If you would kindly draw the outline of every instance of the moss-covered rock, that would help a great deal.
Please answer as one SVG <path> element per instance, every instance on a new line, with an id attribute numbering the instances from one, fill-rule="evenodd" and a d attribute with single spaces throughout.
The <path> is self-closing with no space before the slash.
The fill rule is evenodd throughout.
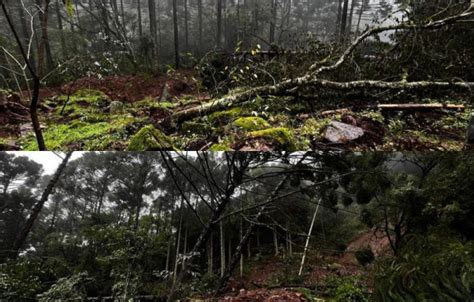
<path id="1" fill-rule="evenodd" d="M 143 128 L 130 139 L 130 143 L 128 147 L 128 151 L 148 151 L 171 150 L 175 150 L 171 139 L 161 131 L 157 129 L 154 126 L 150 125 Z"/>
<path id="2" fill-rule="evenodd" d="M 245 131 L 256 131 L 270 128 L 271 126 L 267 121 L 260 117 L 241 117 L 234 121 L 232 124 L 234 127 Z"/>
<path id="3" fill-rule="evenodd" d="M 270 141 L 278 145 L 282 149 L 289 151 L 294 151 L 297 149 L 295 140 L 292 133 L 290 129 L 286 128 L 271 128 L 273 129 L 268 129 L 250 132 L 248 135 L 248 138 L 253 139 L 265 139 Z"/>

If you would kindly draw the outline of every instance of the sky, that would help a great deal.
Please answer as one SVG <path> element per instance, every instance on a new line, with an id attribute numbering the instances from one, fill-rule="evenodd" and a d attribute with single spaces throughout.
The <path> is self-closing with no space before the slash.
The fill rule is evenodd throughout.
<path id="1" fill-rule="evenodd" d="M 25 156 L 41 164 L 46 174 L 53 174 L 58 166 L 62 160 L 55 152 L 8 152 L 14 154 L 17 156 Z M 75 159 L 81 157 L 84 152 L 74 152 L 71 159 Z M 65 154 L 60 153 L 56 153 L 62 156 Z"/>

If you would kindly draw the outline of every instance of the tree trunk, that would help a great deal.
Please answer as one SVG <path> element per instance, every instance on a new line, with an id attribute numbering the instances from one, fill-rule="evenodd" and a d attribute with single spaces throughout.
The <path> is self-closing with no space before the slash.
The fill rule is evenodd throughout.
<path id="1" fill-rule="evenodd" d="M 185 32 L 185 52 L 188 52 L 189 50 L 189 25 L 188 6 L 188 0 L 184 0 L 184 14 Z"/>
<path id="2" fill-rule="evenodd" d="M 185 228 L 184 240 L 183 251 L 183 257 L 186 257 L 187 249 L 188 233 L 188 228 L 186 223 Z M 184 269 L 184 263 L 185 263 L 183 260 L 182 265 L 182 269 Z"/>
<path id="3" fill-rule="evenodd" d="M 141 0 L 137 0 L 137 10 L 138 22 L 139 36 L 139 40 L 142 41 L 143 37 L 143 28 L 142 21 L 141 4 Z"/>
<path id="4" fill-rule="evenodd" d="M 35 68 L 31 63 L 27 54 L 24 48 L 20 38 L 15 28 L 6 8 L 5 3 L 0 5 L 7 20 L 9 26 L 18 45 L 20 52 L 27 67 L 31 75 L 33 83 L 33 90 L 31 98 L 30 108 L 30 114 L 39 150 L 45 152 L 46 148 L 41 128 L 38 117 L 37 110 L 38 103 L 39 99 L 40 78 Z"/>
<path id="5" fill-rule="evenodd" d="M 208 248 L 208 274 L 212 275 L 213 273 L 213 240 L 213 236 L 211 233 Z"/>
<path id="6" fill-rule="evenodd" d="M 30 214 L 24 225 L 16 238 L 12 248 L 12 253 L 11 258 L 16 259 L 27 238 L 35 223 L 44 205 L 47 201 L 51 193 L 59 180 L 61 175 L 65 169 L 70 158 L 73 152 L 68 152 L 59 166 L 51 179 L 43 192 L 41 197 L 32 209 Z"/>
<path id="7" fill-rule="evenodd" d="M 275 226 L 274 228 L 273 226 L 273 236 L 274 252 L 275 256 L 278 256 L 279 254 L 278 237 L 277 231 Z"/>
<path id="8" fill-rule="evenodd" d="M 176 282 L 178 273 L 179 257 L 180 253 L 181 233 L 182 231 L 183 211 L 184 209 L 183 204 L 183 200 L 181 203 L 179 225 L 176 238 L 175 260 L 174 264 L 173 277 L 173 286 Z M 183 265 L 182 269 L 185 266 Z"/>
<path id="9" fill-rule="evenodd" d="M 179 36 L 178 19 L 177 4 L 177 0 L 172 0 L 173 8 L 173 16 L 174 34 L 174 38 L 175 58 L 175 68 L 178 69 L 180 68 L 180 63 Z"/>
<path id="10" fill-rule="evenodd" d="M 219 223 L 220 235 L 220 264 L 221 262 L 220 270 L 220 274 L 222 278 L 225 272 L 226 255 L 225 254 L 225 246 L 223 226 L 223 222 L 222 221 Z"/>
<path id="11" fill-rule="evenodd" d="M 271 2 L 271 13 L 270 28 L 269 35 L 270 33 L 269 41 L 272 45 L 275 41 L 275 31 L 277 19 L 277 5 L 276 1 L 278 0 L 270 0 Z"/>
<path id="12" fill-rule="evenodd" d="M 204 0 L 198 0 L 198 35 L 199 53 L 201 54 L 203 51 L 203 34 L 202 36 L 203 30 L 203 14 L 202 16 L 203 11 L 202 2 Z"/>
<path id="13" fill-rule="evenodd" d="M 300 266 L 298 276 L 301 276 L 302 274 L 305 261 L 308 249 L 309 248 L 309 244 L 313 229 L 320 206 L 321 202 L 321 200 L 319 200 L 318 204 L 315 210 L 309 230 L 307 236 L 304 250 Z"/>
<path id="14" fill-rule="evenodd" d="M 66 58 L 67 55 L 66 42 L 64 35 L 61 12 L 60 5 L 60 0 L 57 0 L 55 4 L 57 19 L 57 23 L 60 39 L 60 41 L 62 53 L 63 58 Z"/>
<path id="15" fill-rule="evenodd" d="M 222 38 L 222 1 L 224 0 L 217 0 L 217 15 L 216 34 L 216 46 L 217 48 L 221 48 Z"/>
<path id="16" fill-rule="evenodd" d="M 341 41 L 345 41 L 346 40 L 347 26 L 348 18 L 349 0 L 344 0 L 343 5 L 341 20 L 340 31 L 340 37 Z"/>
<path id="17" fill-rule="evenodd" d="M 155 0 L 148 0 L 150 25 L 150 34 L 152 42 L 152 55 L 155 57 L 156 55 L 157 35 L 157 26 L 156 13 L 156 9 Z M 153 58 L 152 62 L 154 62 L 155 58 Z"/>

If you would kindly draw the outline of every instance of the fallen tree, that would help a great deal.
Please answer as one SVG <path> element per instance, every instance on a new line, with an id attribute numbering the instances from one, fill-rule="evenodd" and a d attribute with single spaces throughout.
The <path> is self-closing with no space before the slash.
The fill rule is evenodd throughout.
<path id="1" fill-rule="evenodd" d="M 412 91 L 428 89 L 457 90 L 471 92 L 474 87 L 474 82 L 464 82 L 459 80 L 450 82 L 446 81 L 418 81 L 414 82 L 402 81 L 393 82 L 369 80 L 341 82 L 326 80 L 319 77 L 322 73 L 336 70 L 343 65 L 358 47 L 363 42 L 369 37 L 389 31 L 406 30 L 412 31 L 431 30 L 438 30 L 450 26 L 458 24 L 474 23 L 474 20 L 466 18 L 474 16 L 474 7 L 471 5 L 469 9 L 459 14 L 435 21 L 428 21 L 423 24 L 419 24 L 410 22 L 405 22 L 395 25 L 375 27 L 367 30 L 358 37 L 344 52 L 334 64 L 320 67 L 321 62 L 316 63 L 311 66 L 309 71 L 304 76 L 283 81 L 274 85 L 261 86 L 240 91 L 210 101 L 206 103 L 177 112 L 172 115 L 173 121 L 177 123 L 222 110 L 231 107 L 239 105 L 251 100 L 257 96 L 265 97 L 270 96 L 277 96 L 294 95 L 299 90 L 306 87 L 321 89 L 327 88 L 345 91 L 343 90 L 362 89 L 369 90 L 380 89 L 401 91 L 403 90 Z"/>

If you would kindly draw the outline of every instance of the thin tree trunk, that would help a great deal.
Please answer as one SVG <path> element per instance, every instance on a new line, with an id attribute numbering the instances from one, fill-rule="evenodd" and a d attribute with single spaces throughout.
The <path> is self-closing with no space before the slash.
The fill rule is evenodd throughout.
<path id="1" fill-rule="evenodd" d="M 183 251 L 183 256 L 186 257 L 187 249 L 188 233 L 188 227 L 186 223 L 185 228 L 184 240 Z M 185 260 L 184 262 L 183 260 L 182 265 L 182 271 L 184 268 Z"/>
<path id="2" fill-rule="evenodd" d="M 67 56 L 66 43 L 64 35 L 61 12 L 60 5 L 60 0 L 56 0 L 55 6 L 57 18 L 57 23 L 60 39 L 60 41 L 63 59 L 64 58 Z"/>
<path id="3" fill-rule="evenodd" d="M 203 34 L 202 36 L 203 30 L 203 12 L 202 1 L 204 0 L 198 0 L 198 39 L 199 49 L 199 53 L 202 53 L 203 51 Z"/>
<path id="4" fill-rule="evenodd" d="M 30 106 L 30 114 L 39 150 L 45 152 L 46 148 L 39 121 L 37 113 L 37 108 L 39 99 L 40 79 L 34 65 L 32 65 L 25 50 L 23 46 L 20 38 L 15 28 L 6 8 L 5 3 L 1 4 L 2 10 L 7 20 L 7 22 L 14 36 L 26 65 L 32 77 L 33 85 L 33 89 Z"/>
<path id="5" fill-rule="evenodd" d="M 188 6 L 188 0 L 184 0 L 184 12 L 185 30 L 185 50 L 186 52 L 189 51 L 189 25 Z"/>
<path id="6" fill-rule="evenodd" d="M 179 45 L 179 34 L 178 21 L 177 4 L 177 0 L 173 0 L 172 5 L 173 3 L 173 16 L 174 34 L 174 38 L 175 58 L 175 68 L 178 69 L 180 68 L 180 57 L 179 52 L 180 54 Z"/>
<path id="7" fill-rule="evenodd" d="M 208 274 L 212 275 L 213 273 L 213 240 L 213 236 L 211 233 L 210 237 L 208 249 Z"/>
<path id="8" fill-rule="evenodd" d="M 226 258 L 225 251 L 225 243 L 224 238 L 223 223 L 221 220 L 219 224 L 220 234 L 220 262 L 221 264 L 220 269 L 220 273 L 221 277 L 223 277 L 225 272 L 225 265 L 226 261 L 225 256 Z"/>
<path id="9" fill-rule="evenodd" d="M 307 236 L 304 250 L 300 266 L 298 276 L 301 276 L 302 274 L 305 261 L 307 253 L 309 246 L 309 244 L 313 229 L 320 206 L 321 202 L 321 200 L 319 200 L 318 204 L 315 210 L 311 224 Z"/>
<path id="10" fill-rule="evenodd" d="M 275 256 L 278 256 L 279 254 L 278 237 L 276 227 L 273 227 L 273 236 L 274 250 Z"/>
<path id="11" fill-rule="evenodd" d="M 173 284 L 175 284 L 177 279 L 179 262 L 180 249 L 181 237 L 182 228 L 183 214 L 183 202 L 182 200 L 181 204 L 179 225 L 177 233 L 176 242 L 176 249 L 174 266 L 173 275 Z"/>
<path id="12" fill-rule="evenodd" d="M 137 10 L 138 22 L 139 36 L 139 40 L 142 41 L 143 37 L 143 30 L 142 19 L 141 4 L 141 0 L 137 0 Z"/>
<path id="13" fill-rule="evenodd" d="M 222 39 L 222 1 L 224 0 L 217 0 L 217 15 L 216 34 L 216 47 L 219 48 L 221 47 Z"/>

